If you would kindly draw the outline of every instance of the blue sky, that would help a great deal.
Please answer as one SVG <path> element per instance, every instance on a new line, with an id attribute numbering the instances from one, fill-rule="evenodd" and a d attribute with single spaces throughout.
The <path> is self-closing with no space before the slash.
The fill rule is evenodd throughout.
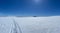
<path id="1" fill-rule="evenodd" d="M 1 17 L 2 15 L 6 16 L 6 15 L 19 16 L 55 16 L 60 15 L 60 0 L 0 0 L 0 13 Z"/>

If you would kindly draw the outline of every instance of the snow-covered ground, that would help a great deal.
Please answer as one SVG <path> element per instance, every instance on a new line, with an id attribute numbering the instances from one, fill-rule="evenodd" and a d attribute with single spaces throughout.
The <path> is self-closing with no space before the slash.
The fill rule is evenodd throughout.
<path id="1" fill-rule="evenodd" d="M 19 25 L 20 29 L 22 32 L 23 33 L 60 33 L 60 16 L 52 16 L 48 17 L 0 17 L 0 33 L 11 33 L 11 30 L 12 32 L 15 27 L 14 26 L 14 21 Z M 18 32 L 19 32 L 19 31 L 18 30 Z"/>

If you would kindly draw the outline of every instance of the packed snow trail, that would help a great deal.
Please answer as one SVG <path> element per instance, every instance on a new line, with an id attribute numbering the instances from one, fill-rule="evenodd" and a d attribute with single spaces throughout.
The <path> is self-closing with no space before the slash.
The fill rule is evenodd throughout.
<path id="1" fill-rule="evenodd" d="M 21 32 L 20 27 L 15 20 L 12 20 L 12 17 L 1 17 L 0 20 L 0 33 L 22 33 L 22 30 Z M 14 18 L 14 17 L 13 16 L 13 18 Z"/>
<path id="2" fill-rule="evenodd" d="M 13 22 L 14 26 L 13 24 L 14 28 L 12 26 L 11 33 L 22 33 L 20 26 L 18 25 L 14 19 L 13 20 L 14 24 Z"/>

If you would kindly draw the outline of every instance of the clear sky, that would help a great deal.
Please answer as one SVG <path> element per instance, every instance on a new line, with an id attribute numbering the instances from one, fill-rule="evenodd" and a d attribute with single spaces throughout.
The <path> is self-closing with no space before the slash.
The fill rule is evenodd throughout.
<path id="1" fill-rule="evenodd" d="M 6 15 L 19 16 L 17 15 L 22 16 L 53 16 L 60 15 L 60 0 L 0 0 L 0 15 L 3 16 L 1 15 Z"/>

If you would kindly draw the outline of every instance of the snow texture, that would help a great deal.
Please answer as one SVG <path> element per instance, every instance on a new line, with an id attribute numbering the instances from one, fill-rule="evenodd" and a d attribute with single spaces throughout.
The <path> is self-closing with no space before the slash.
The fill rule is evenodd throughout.
<path id="1" fill-rule="evenodd" d="M 60 33 L 60 16 L 51 16 L 49 17 L 0 17 L 0 33 Z"/>

